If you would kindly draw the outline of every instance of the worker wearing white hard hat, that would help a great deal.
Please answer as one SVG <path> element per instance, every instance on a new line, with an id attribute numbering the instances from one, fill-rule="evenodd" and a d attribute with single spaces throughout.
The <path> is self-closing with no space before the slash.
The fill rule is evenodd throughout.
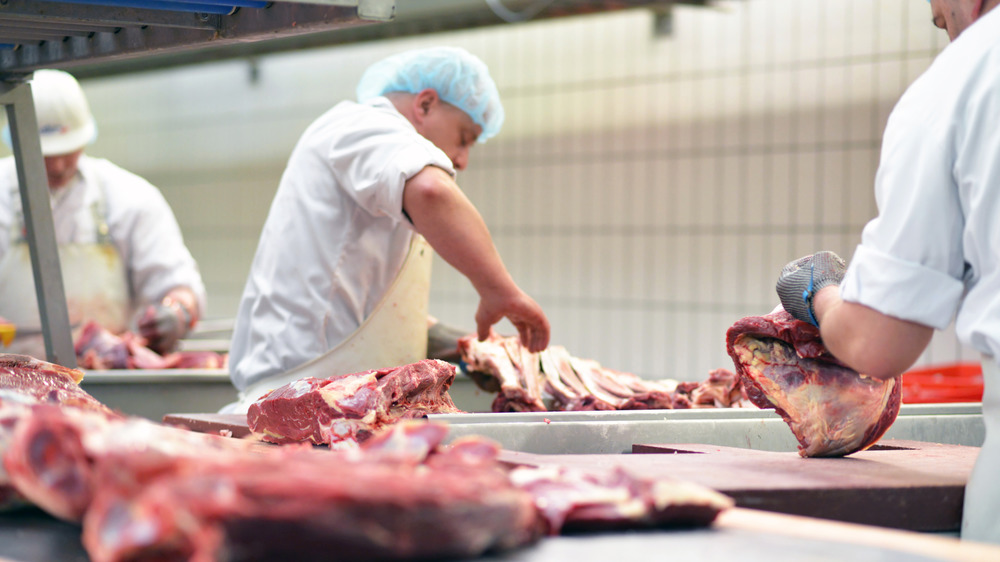
<path id="1" fill-rule="evenodd" d="M 467 168 L 471 146 L 498 133 L 504 116 L 497 89 L 483 61 L 458 48 L 440 47 L 403 52 L 375 63 L 364 73 L 357 88 L 358 102 L 342 101 L 312 123 L 293 150 L 265 224 L 238 311 L 230 353 L 231 376 L 242 400 L 223 411 L 244 411 L 260 394 L 304 376 L 323 377 L 411 363 L 427 356 L 429 283 L 432 248 L 469 279 L 481 298 L 475 317 L 479 337 L 486 338 L 492 326 L 506 316 L 517 328 L 524 343 L 534 352 L 546 347 L 550 325 L 540 307 L 516 285 L 501 260 L 481 216 L 455 183 L 456 171 Z"/>
<path id="2" fill-rule="evenodd" d="M 159 352 L 169 352 L 197 321 L 205 305 L 205 291 L 196 263 L 184 244 L 177 222 L 160 192 L 147 181 L 103 159 L 84 156 L 84 148 L 96 139 L 97 128 L 82 88 L 71 74 L 54 70 L 38 70 L 30 82 L 49 188 L 55 231 L 71 326 L 78 329 L 91 320 L 116 333 L 131 329 L 147 339 L 149 346 Z M 17 334 L 10 346 L 0 348 L 2 352 L 45 356 L 14 159 L 10 157 L 0 160 L 0 288 L 0 316 L 16 326 Z M 7 129 L 4 140 L 11 141 Z"/>

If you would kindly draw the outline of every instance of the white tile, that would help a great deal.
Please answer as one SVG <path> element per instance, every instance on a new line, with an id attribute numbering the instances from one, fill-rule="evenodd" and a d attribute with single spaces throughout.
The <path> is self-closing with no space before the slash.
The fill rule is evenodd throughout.
<path id="1" fill-rule="evenodd" d="M 765 156 L 769 180 L 766 184 L 749 184 L 749 196 L 768 200 L 768 204 L 765 208 L 765 219 L 767 223 L 775 227 L 787 227 L 797 223 L 794 205 L 800 186 L 795 171 L 796 155 L 784 153 L 773 153 Z"/>

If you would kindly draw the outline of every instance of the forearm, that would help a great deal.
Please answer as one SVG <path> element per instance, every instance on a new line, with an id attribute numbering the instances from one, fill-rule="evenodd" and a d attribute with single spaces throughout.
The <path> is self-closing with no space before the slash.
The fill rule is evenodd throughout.
<path id="1" fill-rule="evenodd" d="M 517 287 L 502 261 L 485 224 L 479 213 L 447 173 L 437 167 L 427 167 L 407 182 L 404 192 L 403 205 L 416 230 L 425 237 L 438 254 L 458 271 L 467 277 L 480 295 L 518 291 Z"/>
<path id="2" fill-rule="evenodd" d="M 928 344 L 933 334 L 933 328 L 886 315 L 861 304 L 845 302 L 840 298 L 839 286 L 833 285 L 821 289 L 813 298 L 813 309 L 820 326 L 821 336 L 825 345 L 833 355 L 859 372 L 876 378 L 887 379 L 900 374 L 913 365 Z"/>

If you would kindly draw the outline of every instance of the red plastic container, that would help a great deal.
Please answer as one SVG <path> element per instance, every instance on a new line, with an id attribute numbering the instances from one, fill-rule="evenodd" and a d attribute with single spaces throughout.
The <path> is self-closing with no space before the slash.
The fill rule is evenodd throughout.
<path id="1" fill-rule="evenodd" d="M 982 402 L 983 382 L 981 365 L 975 362 L 967 362 L 923 367 L 905 372 L 902 376 L 902 403 L 910 403 Z"/>

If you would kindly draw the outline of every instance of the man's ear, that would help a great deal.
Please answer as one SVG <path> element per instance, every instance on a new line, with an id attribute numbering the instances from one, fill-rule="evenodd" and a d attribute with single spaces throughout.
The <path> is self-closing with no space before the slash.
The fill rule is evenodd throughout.
<path id="1" fill-rule="evenodd" d="M 429 88 L 423 90 L 414 96 L 413 104 L 414 114 L 417 119 L 421 121 L 425 118 L 440 100 L 437 91 Z"/>

